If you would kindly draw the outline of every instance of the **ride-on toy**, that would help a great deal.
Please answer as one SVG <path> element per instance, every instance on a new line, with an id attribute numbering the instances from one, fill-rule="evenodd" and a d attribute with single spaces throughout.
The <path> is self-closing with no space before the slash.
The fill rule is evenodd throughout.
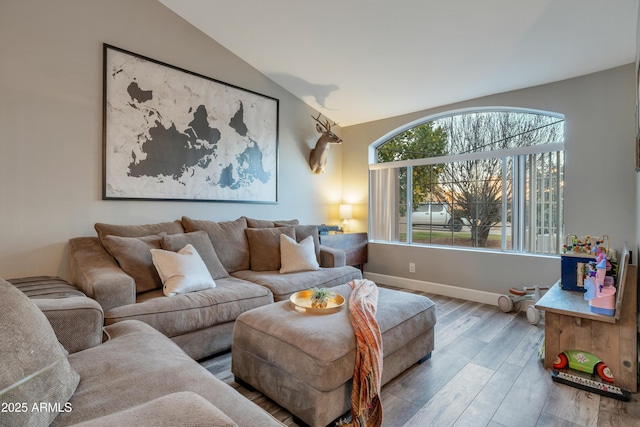
<path id="1" fill-rule="evenodd" d="M 542 291 L 549 290 L 548 286 L 543 287 L 537 286 L 531 287 L 525 287 L 520 290 L 513 287 L 509 289 L 510 295 L 501 295 L 498 299 L 498 306 L 500 310 L 506 313 L 513 311 L 518 311 L 520 308 L 520 302 L 527 300 L 538 301 L 542 295 Z M 529 322 L 534 325 L 538 324 L 541 318 L 540 310 L 533 306 L 535 305 L 530 305 L 527 309 L 526 315 Z"/>
<path id="2" fill-rule="evenodd" d="M 593 354 L 578 350 L 567 350 L 557 355 L 552 366 L 555 371 L 551 372 L 552 379 L 557 382 L 572 386 L 580 389 L 620 400 L 626 401 L 630 400 L 630 392 L 612 385 L 614 378 L 610 369 L 603 361 Z M 596 381 L 592 379 L 574 375 L 564 372 L 558 372 L 557 370 L 568 368 L 594 375 L 596 374 L 607 383 Z"/>
<path id="3" fill-rule="evenodd" d="M 578 350 L 567 350 L 557 355 L 554 361 L 553 368 L 557 370 L 566 368 L 566 367 L 583 372 L 593 374 L 597 372 L 598 376 L 605 381 L 612 383 L 614 382 L 614 378 L 612 372 L 604 362 L 594 355 L 589 353 Z"/>

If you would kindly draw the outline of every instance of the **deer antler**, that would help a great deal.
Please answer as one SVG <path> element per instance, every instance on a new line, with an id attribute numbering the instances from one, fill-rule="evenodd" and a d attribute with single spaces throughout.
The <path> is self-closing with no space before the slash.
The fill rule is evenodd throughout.
<path id="1" fill-rule="evenodd" d="M 321 116 L 321 114 L 320 112 L 317 118 L 312 115 L 311 116 L 314 120 L 318 122 L 326 131 L 330 131 L 331 127 L 337 125 L 337 123 L 330 124 L 328 118 L 324 123 L 319 120 Z"/>

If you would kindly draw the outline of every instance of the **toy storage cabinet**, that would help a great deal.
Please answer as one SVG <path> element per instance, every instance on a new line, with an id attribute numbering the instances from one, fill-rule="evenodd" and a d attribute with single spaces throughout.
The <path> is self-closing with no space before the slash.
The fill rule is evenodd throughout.
<path id="1" fill-rule="evenodd" d="M 580 350 L 594 354 L 610 367 L 615 379 L 615 385 L 632 392 L 637 392 L 637 299 L 637 266 L 629 265 L 626 277 L 620 318 L 617 322 L 614 316 L 599 315 L 591 312 L 583 294 L 578 292 L 561 290 L 558 282 L 536 303 L 536 307 L 545 311 L 545 368 L 552 368 L 555 357 L 564 350 Z"/>

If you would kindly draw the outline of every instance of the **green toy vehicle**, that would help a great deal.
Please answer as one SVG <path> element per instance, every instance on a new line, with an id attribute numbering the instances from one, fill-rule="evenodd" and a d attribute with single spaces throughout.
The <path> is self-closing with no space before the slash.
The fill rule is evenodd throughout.
<path id="1" fill-rule="evenodd" d="M 605 381 L 611 383 L 615 381 L 612 373 L 608 366 L 601 360 L 592 354 L 578 350 L 568 350 L 559 354 L 554 361 L 553 368 L 557 370 L 568 367 L 575 370 L 592 374 L 597 373 L 600 378 Z"/>

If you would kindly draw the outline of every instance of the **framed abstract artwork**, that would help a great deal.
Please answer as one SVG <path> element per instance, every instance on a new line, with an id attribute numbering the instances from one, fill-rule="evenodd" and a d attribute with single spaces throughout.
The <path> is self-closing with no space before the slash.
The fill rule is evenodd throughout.
<path id="1" fill-rule="evenodd" d="M 277 203 L 278 155 L 278 117 L 279 103 L 277 99 L 244 89 L 105 44 L 104 48 L 103 169 L 103 199 L 210 201 L 232 202 Z"/>

